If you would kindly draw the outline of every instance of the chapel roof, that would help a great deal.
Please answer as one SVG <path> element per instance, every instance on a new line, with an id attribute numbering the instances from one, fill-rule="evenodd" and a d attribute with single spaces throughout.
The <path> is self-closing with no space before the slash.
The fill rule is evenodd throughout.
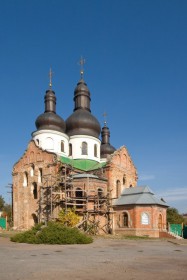
<path id="1" fill-rule="evenodd" d="M 158 198 L 148 186 L 141 186 L 137 187 L 125 188 L 122 192 L 121 196 L 117 199 L 114 199 L 113 202 L 113 206 L 126 205 L 159 205 L 163 206 L 168 207 L 168 206 L 162 199 Z"/>

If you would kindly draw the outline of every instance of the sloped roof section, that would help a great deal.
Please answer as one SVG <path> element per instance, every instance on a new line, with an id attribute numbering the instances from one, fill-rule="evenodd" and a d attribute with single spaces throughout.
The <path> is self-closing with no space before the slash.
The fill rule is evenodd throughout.
<path id="1" fill-rule="evenodd" d="M 121 195 L 118 199 L 114 199 L 113 201 L 113 205 L 115 206 L 122 205 L 159 205 L 167 207 L 169 206 L 162 200 L 155 195 L 148 186 L 139 186 L 141 187 L 136 187 L 124 189 Z"/>
<path id="2" fill-rule="evenodd" d="M 97 161 L 81 159 L 77 159 L 75 160 L 71 159 L 61 156 L 60 159 L 61 162 L 64 163 L 68 164 L 77 169 L 85 171 L 89 171 L 98 169 L 103 167 L 107 164 L 105 162 L 99 163 Z"/>
<path id="3" fill-rule="evenodd" d="M 89 178 L 98 179 L 99 177 L 95 175 L 91 174 L 84 173 L 82 174 L 76 174 L 72 176 L 74 179 L 87 178 Z"/>

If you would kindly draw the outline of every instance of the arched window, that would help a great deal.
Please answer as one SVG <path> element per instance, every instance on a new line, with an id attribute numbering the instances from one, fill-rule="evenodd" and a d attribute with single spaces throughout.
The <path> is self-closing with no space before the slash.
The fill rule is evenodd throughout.
<path id="1" fill-rule="evenodd" d="M 123 225 L 124 227 L 128 227 L 128 214 L 125 212 L 123 215 Z"/>
<path id="2" fill-rule="evenodd" d="M 103 189 L 102 188 L 98 188 L 98 197 L 101 198 L 103 197 Z"/>
<path id="3" fill-rule="evenodd" d="M 149 217 L 148 213 L 143 212 L 141 215 L 141 224 L 143 225 L 147 225 L 151 222 L 149 222 Z"/>
<path id="4" fill-rule="evenodd" d="M 70 142 L 69 147 L 69 156 L 72 156 L 72 144 Z"/>
<path id="5" fill-rule="evenodd" d="M 125 185 L 126 181 L 126 176 L 124 174 L 123 179 L 123 185 Z"/>
<path id="6" fill-rule="evenodd" d="M 34 165 L 32 163 L 30 171 L 30 176 L 33 177 L 34 175 Z"/>
<path id="7" fill-rule="evenodd" d="M 119 197 L 121 193 L 121 184 L 119 180 L 117 180 L 116 183 L 116 197 Z"/>
<path id="8" fill-rule="evenodd" d="M 64 141 L 61 141 L 61 152 L 64 152 Z"/>
<path id="9" fill-rule="evenodd" d="M 94 144 L 94 157 L 97 157 L 98 155 L 97 144 Z"/>
<path id="10" fill-rule="evenodd" d="M 23 177 L 23 186 L 26 187 L 28 186 L 28 173 L 26 172 L 24 172 Z"/>
<path id="11" fill-rule="evenodd" d="M 36 142 L 35 142 L 38 147 L 39 145 L 39 139 L 36 139 Z"/>
<path id="12" fill-rule="evenodd" d="M 86 142 L 82 142 L 82 155 L 87 155 L 88 154 L 87 147 L 87 143 Z"/>
<path id="13" fill-rule="evenodd" d="M 38 197 L 37 184 L 35 183 L 33 183 L 32 186 L 33 198 L 35 199 L 39 198 Z"/>
<path id="14" fill-rule="evenodd" d="M 39 168 L 38 173 L 38 183 L 42 183 L 42 168 Z"/>
<path id="15" fill-rule="evenodd" d="M 76 200 L 76 208 L 82 208 L 82 203 L 83 203 L 82 199 L 83 195 L 83 192 L 81 188 L 77 188 L 75 192 Z M 76 199 L 79 198 L 80 198 L 80 200 Z"/>

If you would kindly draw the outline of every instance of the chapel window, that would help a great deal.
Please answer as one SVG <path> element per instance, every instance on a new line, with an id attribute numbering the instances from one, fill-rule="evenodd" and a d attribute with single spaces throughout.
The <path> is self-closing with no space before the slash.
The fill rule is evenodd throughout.
<path id="1" fill-rule="evenodd" d="M 94 157 L 97 157 L 98 152 L 97 151 L 97 144 L 94 144 Z"/>
<path id="2" fill-rule="evenodd" d="M 123 184 L 124 186 L 126 182 L 126 178 L 124 174 L 123 179 Z"/>
<path id="3" fill-rule="evenodd" d="M 30 176 L 33 177 L 34 175 L 34 165 L 32 163 L 30 171 Z"/>
<path id="4" fill-rule="evenodd" d="M 37 199 L 38 198 L 37 185 L 36 183 L 33 183 L 33 195 L 34 199 Z"/>
<path id="5" fill-rule="evenodd" d="M 64 141 L 61 141 L 61 152 L 64 152 Z"/>
<path id="6" fill-rule="evenodd" d="M 98 188 L 98 197 L 101 198 L 103 197 L 103 189 L 102 188 Z"/>
<path id="7" fill-rule="evenodd" d="M 150 223 L 149 218 L 149 217 L 148 213 L 143 212 L 141 215 L 141 224 L 144 225 L 148 225 Z"/>
<path id="8" fill-rule="evenodd" d="M 26 172 L 24 172 L 23 177 L 23 186 L 26 187 L 28 186 L 28 173 Z"/>
<path id="9" fill-rule="evenodd" d="M 82 208 L 83 200 L 82 201 L 83 193 L 83 192 L 81 188 L 77 188 L 75 192 L 76 200 L 76 208 Z"/>
<path id="10" fill-rule="evenodd" d="M 82 155 L 87 155 L 88 153 L 87 149 L 88 147 L 88 146 L 86 142 L 82 142 Z"/>
<path id="11" fill-rule="evenodd" d="M 69 156 L 72 156 L 72 144 L 70 142 L 69 147 Z"/>
<path id="12" fill-rule="evenodd" d="M 117 180 L 116 183 L 116 197 L 119 197 L 121 193 L 121 185 L 120 180 Z"/>
<path id="13" fill-rule="evenodd" d="M 128 214 L 125 212 L 123 215 L 123 225 L 124 227 L 128 227 Z"/>
<path id="14" fill-rule="evenodd" d="M 38 173 L 38 183 L 42 183 L 42 168 L 39 168 Z"/>

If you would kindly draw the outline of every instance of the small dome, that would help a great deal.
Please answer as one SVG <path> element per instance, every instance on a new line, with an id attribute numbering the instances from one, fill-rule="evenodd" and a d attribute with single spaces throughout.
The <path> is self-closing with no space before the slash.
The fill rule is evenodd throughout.
<path id="1" fill-rule="evenodd" d="M 46 112 L 42 114 L 37 118 L 35 123 L 37 130 L 41 130 L 45 129 L 58 131 L 64 133 L 65 133 L 66 126 L 64 121 L 61 117 L 56 114 L 52 112 Z"/>
<path id="2" fill-rule="evenodd" d="M 103 128 L 102 127 L 101 135 L 102 139 L 101 143 L 100 152 L 101 158 L 107 158 L 107 156 L 113 153 L 116 149 L 111 145 L 110 144 L 110 131 L 108 127 L 106 125 L 106 121 L 105 124 Z"/>
<path id="3" fill-rule="evenodd" d="M 101 144 L 100 150 L 101 158 L 107 158 L 107 156 L 113 154 L 115 151 L 116 150 L 112 145 L 108 144 Z"/>
<path id="4" fill-rule="evenodd" d="M 67 132 L 68 136 L 77 135 L 85 135 L 92 136 L 98 138 L 99 138 L 100 133 L 101 129 L 100 125 L 98 121 L 89 111 L 82 109 L 77 109 L 66 121 L 66 134 Z"/>
<path id="5" fill-rule="evenodd" d="M 56 99 L 55 92 L 50 89 L 51 90 L 47 90 L 45 96 L 44 95 L 45 105 L 45 112 L 37 117 L 35 124 L 37 129 L 38 130 L 43 130 L 45 129 L 58 131 L 64 133 L 66 129 L 65 121 L 59 116 L 56 113 Z"/>

